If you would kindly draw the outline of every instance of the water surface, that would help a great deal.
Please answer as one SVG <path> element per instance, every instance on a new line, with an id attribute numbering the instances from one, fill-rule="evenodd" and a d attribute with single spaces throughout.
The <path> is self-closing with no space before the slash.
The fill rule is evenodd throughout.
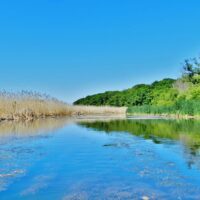
<path id="1" fill-rule="evenodd" d="M 101 119 L 95 120 L 51 119 L 28 122 L 0 122 L 0 200 L 36 199 L 43 200 L 50 199 L 54 200 L 58 199 L 65 200 L 126 199 L 140 199 L 147 197 L 150 199 L 199 199 L 200 189 L 200 121 L 188 120 L 179 120 L 181 121 L 158 119 L 149 120 L 141 119 L 109 120 Z"/>

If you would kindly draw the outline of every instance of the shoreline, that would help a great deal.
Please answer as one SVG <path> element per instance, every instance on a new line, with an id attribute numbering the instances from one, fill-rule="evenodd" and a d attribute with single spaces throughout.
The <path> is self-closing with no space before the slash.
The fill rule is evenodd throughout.
<path id="1" fill-rule="evenodd" d="M 195 116 L 190 115 L 186 115 L 174 114 L 155 114 L 141 113 L 137 113 L 131 114 L 133 113 L 127 113 L 127 118 L 137 118 L 152 119 L 200 119 L 200 116 L 194 115 Z"/>
<path id="2" fill-rule="evenodd" d="M 106 108 L 104 107 L 84 107 L 84 110 L 80 111 L 76 108 L 80 108 L 81 107 L 75 106 L 76 109 L 73 112 L 69 112 L 69 114 L 42 114 L 38 115 L 33 113 L 17 113 L 5 116 L 0 116 L 0 122 L 5 121 L 32 121 L 40 119 L 44 119 L 55 118 L 55 119 L 62 118 L 83 119 L 93 119 L 91 120 L 100 119 L 172 119 L 176 120 L 181 119 L 200 119 L 200 116 L 196 115 L 192 116 L 193 115 L 170 114 L 158 114 L 138 113 L 127 113 L 125 108 L 114 108 L 110 107 L 115 111 L 114 113 L 113 110 L 103 110 Z M 121 111 L 119 112 L 115 112 L 117 111 Z"/>
<path id="3" fill-rule="evenodd" d="M 16 118 L 0 118 L 0 123 L 6 121 L 14 122 L 18 122 L 22 121 L 26 122 L 38 120 L 52 119 L 67 118 L 75 120 L 102 120 L 100 119 L 108 120 L 113 119 L 111 120 L 121 119 L 146 120 L 163 119 L 167 120 L 169 119 L 176 120 L 183 119 L 187 120 L 191 119 L 198 120 L 200 119 L 200 116 L 179 115 L 165 114 L 146 114 L 142 113 L 134 114 L 126 113 L 128 114 L 112 114 L 109 113 L 105 114 L 84 114 L 78 115 L 80 114 L 70 115 L 54 115 L 34 117 L 30 118 L 25 118 L 21 117 L 14 119 Z"/>
<path id="4" fill-rule="evenodd" d="M 13 117 L 0 117 L 0 123 L 6 121 L 16 122 L 21 121 L 30 121 L 50 119 L 54 119 L 65 118 L 82 120 L 87 119 L 97 120 L 100 119 L 127 119 L 126 113 L 122 114 L 114 114 L 108 113 L 100 114 L 97 113 L 93 114 L 81 114 L 63 115 L 58 115 L 34 116 L 30 117 L 18 116 L 17 118 Z"/>

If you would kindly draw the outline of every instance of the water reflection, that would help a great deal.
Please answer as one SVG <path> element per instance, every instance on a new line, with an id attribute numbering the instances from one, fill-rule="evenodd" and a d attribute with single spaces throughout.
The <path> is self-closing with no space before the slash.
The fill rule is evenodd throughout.
<path id="1" fill-rule="evenodd" d="M 187 158 L 188 162 L 188 167 L 192 167 L 194 163 L 200 167 L 200 121 L 196 120 L 172 120 L 156 119 L 142 120 L 136 119 L 134 120 L 114 120 L 107 122 L 103 121 L 89 122 L 79 122 L 78 124 L 84 127 L 98 131 L 103 131 L 107 133 L 116 132 L 126 132 L 143 138 L 147 140 L 152 140 L 156 144 L 172 144 L 175 142 L 179 142 L 183 144 L 185 157 Z"/>
<path id="2" fill-rule="evenodd" d="M 0 122 L 0 137 L 6 137 L 13 136 L 13 135 L 18 137 L 33 136 L 39 135 L 43 133 L 47 133 L 55 131 L 73 122 L 74 122 L 72 118 L 49 118 L 45 119 L 38 119 L 31 121 L 4 121 Z"/>
<path id="3" fill-rule="evenodd" d="M 48 133 L 53 132 L 61 128 L 70 124 L 81 122 L 96 122 L 99 118 L 81 118 L 63 117 L 60 117 L 56 118 L 52 118 L 38 119 L 30 121 L 0 121 L 0 137 L 6 137 L 13 136 L 13 135 L 18 137 L 33 136 L 40 135 L 43 133 Z M 102 121 L 109 121 L 113 119 L 112 118 L 106 118 Z M 103 119 L 99 119 L 101 122 L 102 120 Z"/>
<path id="4" fill-rule="evenodd" d="M 7 122 L 5 121 L 0 123 L 0 199 L 12 199 L 16 200 L 20 199 L 61 199 L 65 200 L 80 199 L 88 200 L 92 199 L 141 199 L 145 195 L 151 199 L 199 199 L 200 187 L 200 121 L 194 121 L 182 120 L 178 121 L 172 120 L 160 120 L 156 119 L 152 120 L 121 120 L 108 118 L 104 119 L 66 118 L 50 118 L 48 119 L 42 119 L 30 122 Z"/>

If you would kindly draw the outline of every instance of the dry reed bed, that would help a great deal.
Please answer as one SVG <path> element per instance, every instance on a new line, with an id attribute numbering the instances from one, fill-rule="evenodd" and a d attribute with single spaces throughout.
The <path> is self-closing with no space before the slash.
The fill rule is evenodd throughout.
<path id="1" fill-rule="evenodd" d="M 65 103 L 49 96 L 48 95 L 31 92 L 21 91 L 23 92 L 17 93 L 0 92 L 0 120 L 30 120 L 44 117 L 43 118 L 51 116 L 51 117 L 64 116 L 97 115 L 125 115 L 126 111 L 126 108 L 106 107 L 84 106 L 72 106 Z"/>

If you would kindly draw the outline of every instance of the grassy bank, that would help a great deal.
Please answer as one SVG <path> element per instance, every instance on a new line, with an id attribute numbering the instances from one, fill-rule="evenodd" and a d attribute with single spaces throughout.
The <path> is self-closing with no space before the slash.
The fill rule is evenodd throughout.
<path id="1" fill-rule="evenodd" d="M 200 101 L 184 100 L 176 102 L 174 105 L 168 106 L 157 106 L 151 105 L 137 106 L 129 107 L 127 110 L 127 114 L 130 115 L 151 115 L 170 116 L 180 118 L 199 118 L 200 116 Z"/>
<path id="2" fill-rule="evenodd" d="M 72 106 L 65 103 L 49 96 L 48 95 L 30 92 L 11 93 L 5 92 L 0 92 L 0 120 L 30 120 L 39 118 L 52 117 L 65 116 L 88 115 L 125 115 L 126 109 L 127 108 L 106 107 L 84 106 Z"/>

